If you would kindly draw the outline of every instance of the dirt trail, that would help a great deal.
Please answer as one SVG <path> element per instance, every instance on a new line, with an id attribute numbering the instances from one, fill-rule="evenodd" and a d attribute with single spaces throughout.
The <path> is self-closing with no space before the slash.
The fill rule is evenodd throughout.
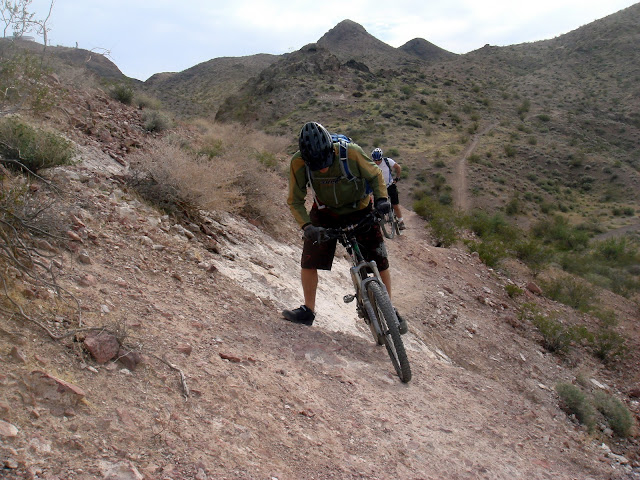
<path id="1" fill-rule="evenodd" d="M 468 189 L 468 175 L 467 171 L 468 165 L 467 160 L 474 151 L 479 141 L 480 137 L 484 135 L 493 128 L 497 124 L 492 124 L 487 126 L 482 130 L 473 135 L 471 142 L 467 146 L 456 163 L 454 169 L 454 175 L 451 180 L 451 184 L 454 194 L 454 204 L 460 211 L 468 211 L 472 207 L 471 200 Z"/>
<path id="2" fill-rule="evenodd" d="M 146 355 L 146 362 L 131 372 L 119 363 L 96 364 L 70 338 L 68 345 L 50 342 L 33 326 L 3 325 L 0 337 L 0 415 L 17 429 L 15 436 L 0 437 L 0 474 L 7 479 L 232 479 L 296 480 L 305 479 L 552 479 L 556 480 L 626 478 L 631 468 L 605 456 L 605 451 L 560 411 L 553 387 L 558 380 L 570 381 L 573 373 L 512 326 L 516 305 L 504 292 L 505 279 L 462 250 L 435 248 L 429 244 L 422 218 L 406 211 L 407 230 L 388 244 L 396 305 L 408 320 L 411 332 L 404 336 L 414 376 L 409 385 L 400 383 L 383 348 L 375 345 L 351 304 L 342 303 L 344 293 L 351 290 L 346 260 L 337 261 L 333 271 L 321 275 L 316 325 L 309 327 L 290 324 L 280 317 L 281 308 L 299 305 L 302 297 L 299 281 L 300 238 L 280 244 L 246 221 L 228 215 L 209 219 L 209 228 L 219 232 L 219 253 L 213 253 L 156 212 L 127 194 L 105 166 L 119 168 L 108 156 L 93 156 L 93 161 L 56 172 L 55 179 L 65 185 L 57 205 L 82 221 L 83 244 L 58 251 L 61 284 L 79 296 L 88 325 L 126 325 L 128 342 Z M 37 371 L 52 373 L 83 389 L 85 400 L 71 403 L 66 393 L 37 394 Z M 151 357 L 152 352 L 182 369 L 192 394 L 184 400 L 176 373 Z M 12 332 L 20 328 L 24 340 L 15 344 Z"/>

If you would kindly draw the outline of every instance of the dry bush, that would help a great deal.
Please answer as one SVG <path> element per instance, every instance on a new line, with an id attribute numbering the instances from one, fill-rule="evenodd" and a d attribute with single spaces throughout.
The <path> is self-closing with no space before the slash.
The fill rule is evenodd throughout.
<path id="1" fill-rule="evenodd" d="M 201 119 L 192 123 L 188 130 L 174 132 L 162 139 L 152 142 L 152 151 L 137 154 L 132 160 L 132 166 L 139 178 L 136 187 L 147 199 L 171 212 L 171 205 L 189 206 L 213 211 L 239 213 L 255 224 L 263 227 L 274 236 L 289 234 L 294 225 L 286 204 L 287 188 L 287 174 L 290 155 L 286 150 L 290 143 L 289 139 L 273 136 L 238 125 L 213 123 Z"/>
<path id="2" fill-rule="evenodd" d="M 174 142 L 163 139 L 151 141 L 149 151 L 136 153 L 131 159 L 131 166 L 138 175 L 137 187 L 146 199 L 171 213 L 179 204 L 188 204 L 210 210 L 237 212 L 244 204 L 240 189 L 233 186 L 238 174 L 234 166 L 228 162 L 213 162 L 206 157 L 192 153 Z"/>

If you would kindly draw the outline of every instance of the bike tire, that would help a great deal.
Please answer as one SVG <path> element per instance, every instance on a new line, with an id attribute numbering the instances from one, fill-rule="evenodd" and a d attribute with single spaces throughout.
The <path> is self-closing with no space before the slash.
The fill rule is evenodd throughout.
<path id="1" fill-rule="evenodd" d="M 388 294 L 382 290 L 381 286 L 375 282 L 369 282 L 366 287 L 368 298 L 371 303 L 372 307 L 383 333 L 383 341 L 396 372 L 403 383 L 410 382 L 412 375 L 408 359 L 404 345 L 399 330 L 397 317 Z"/>
<path id="2" fill-rule="evenodd" d="M 393 228 L 395 232 L 395 234 L 399 236 L 401 235 L 401 231 L 399 225 L 400 225 L 398 220 L 397 216 L 394 215 L 393 218 Z"/>
<path id="3" fill-rule="evenodd" d="M 394 238 L 396 231 L 393 221 L 393 214 L 389 213 L 384 216 L 382 221 L 380 225 L 382 230 L 385 237 L 386 238 L 390 239 Z"/>

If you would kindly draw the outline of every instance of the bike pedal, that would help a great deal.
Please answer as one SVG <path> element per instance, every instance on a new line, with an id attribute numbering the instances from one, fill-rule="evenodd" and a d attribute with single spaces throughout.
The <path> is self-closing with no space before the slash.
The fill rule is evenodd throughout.
<path id="1" fill-rule="evenodd" d="M 350 303 L 356 298 L 355 295 L 349 294 L 347 296 L 346 294 L 343 298 L 344 303 Z"/>

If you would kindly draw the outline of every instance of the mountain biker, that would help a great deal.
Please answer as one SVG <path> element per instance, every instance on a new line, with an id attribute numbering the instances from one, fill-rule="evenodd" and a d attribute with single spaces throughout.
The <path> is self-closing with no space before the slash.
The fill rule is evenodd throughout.
<path id="1" fill-rule="evenodd" d="M 301 262 L 301 281 L 303 289 L 304 304 L 294 310 L 285 310 L 281 313 L 286 320 L 311 326 L 315 318 L 315 305 L 318 280 L 318 270 L 330 270 L 336 249 L 337 239 L 324 241 L 326 228 L 335 228 L 354 224 L 374 210 L 387 214 L 391 209 L 382 173 L 356 143 L 350 143 L 347 149 L 348 167 L 354 176 L 351 180 L 344 176 L 339 154 L 340 148 L 338 143 L 334 144 L 327 129 L 317 122 L 308 122 L 302 128 L 299 135 L 299 151 L 292 157 L 290 167 L 288 204 L 295 219 L 303 231 L 304 241 Z M 366 261 L 375 260 L 382 280 L 391 296 L 391 279 L 384 238 L 378 224 L 373 224 L 371 228 L 356 235 Z M 305 199 L 309 187 L 315 200 L 310 211 L 306 210 Z M 406 322 L 398 315 L 401 334 L 407 331 Z M 373 202 L 367 183 L 373 188 Z"/>
<path id="2" fill-rule="evenodd" d="M 398 221 L 398 228 L 402 230 L 406 229 L 402 216 L 399 201 L 398 193 L 396 184 L 401 175 L 401 166 L 391 158 L 385 157 L 383 155 L 383 151 L 379 148 L 375 148 L 371 155 L 374 162 L 382 169 L 385 180 L 390 201 Z"/>

